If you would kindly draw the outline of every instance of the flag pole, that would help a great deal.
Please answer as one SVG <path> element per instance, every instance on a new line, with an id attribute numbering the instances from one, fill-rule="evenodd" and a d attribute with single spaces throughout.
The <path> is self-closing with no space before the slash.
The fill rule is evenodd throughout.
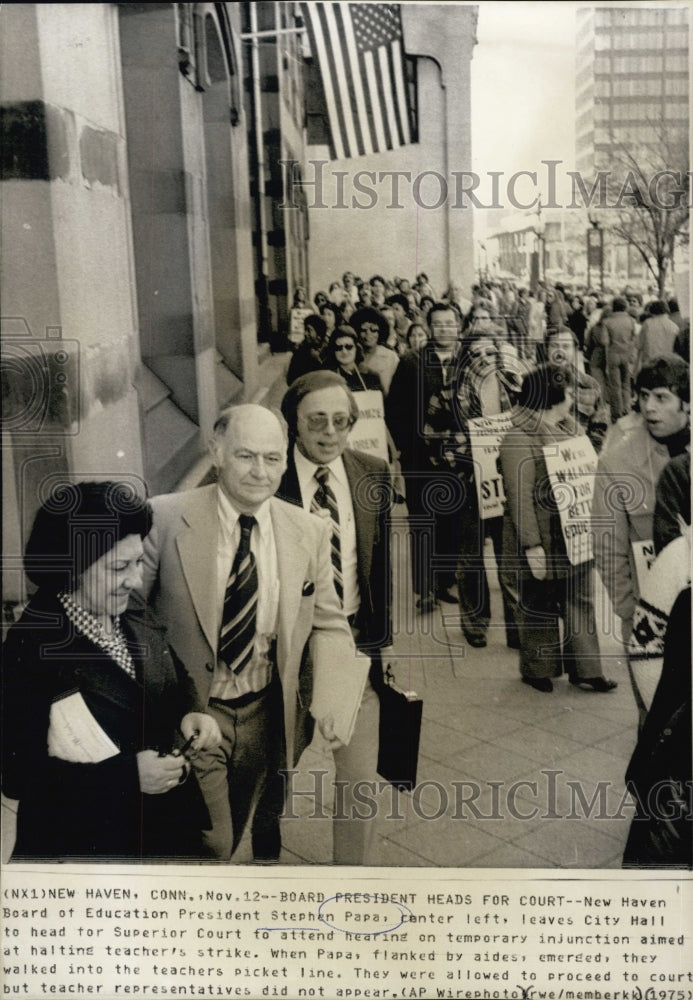
<path id="1" fill-rule="evenodd" d="M 253 31 L 241 34 L 241 41 L 255 41 L 262 38 L 273 38 L 279 35 L 293 35 L 305 33 L 306 27 L 299 27 Z"/>

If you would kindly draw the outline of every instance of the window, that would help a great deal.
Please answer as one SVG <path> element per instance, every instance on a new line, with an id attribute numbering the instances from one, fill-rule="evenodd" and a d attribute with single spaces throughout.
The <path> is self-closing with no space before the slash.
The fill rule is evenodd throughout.
<path id="1" fill-rule="evenodd" d="M 688 32 L 685 30 L 676 29 L 678 30 L 670 30 L 666 36 L 666 40 L 667 48 L 679 48 L 687 50 L 689 42 L 688 36 Z"/>
<path id="2" fill-rule="evenodd" d="M 686 55 L 667 55 L 665 63 L 667 72 L 686 72 L 688 68 L 688 60 Z"/>
<path id="3" fill-rule="evenodd" d="M 666 93 L 669 95 L 685 95 L 688 91 L 688 79 L 684 77 L 674 78 L 667 77 L 665 81 Z"/>

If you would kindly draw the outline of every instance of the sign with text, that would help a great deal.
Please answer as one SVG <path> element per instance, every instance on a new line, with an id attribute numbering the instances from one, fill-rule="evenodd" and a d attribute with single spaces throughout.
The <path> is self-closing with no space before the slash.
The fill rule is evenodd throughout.
<path id="1" fill-rule="evenodd" d="M 288 339 L 294 344 L 297 345 L 303 342 L 305 335 L 304 321 L 307 316 L 314 314 L 314 310 L 310 308 L 303 308 L 293 307 L 290 312 L 290 322 Z"/>
<path id="2" fill-rule="evenodd" d="M 383 395 L 380 390 L 366 390 L 353 393 L 359 410 L 359 416 L 348 437 L 348 447 L 370 454 L 388 461 L 387 433 L 385 424 Z"/>
<path id="3" fill-rule="evenodd" d="M 502 478 L 497 463 L 501 441 L 512 424 L 509 412 L 496 415 L 472 419 L 468 422 L 481 519 L 488 519 L 503 515 L 505 497 Z"/>
<path id="4" fill-rule="evenodd" d="M 645 580 L 651 566 L 655 559 L 654 542 L 650 539 L 646 540 L 640 540 L 632 542 L 632 549 L 636 580 L 639 591 L 642 591 Z"/>
<path id="5" fill-rule="evenodd" d="M 597 458 L 594 448 L 588 438 L 583 435 L 545 446 L 544 453 L 554 498 L 559 512 L 567 552 L 571 565 L 578 565 L 593 558 L 593 537 L 591 529 L 591 514 Z"/>

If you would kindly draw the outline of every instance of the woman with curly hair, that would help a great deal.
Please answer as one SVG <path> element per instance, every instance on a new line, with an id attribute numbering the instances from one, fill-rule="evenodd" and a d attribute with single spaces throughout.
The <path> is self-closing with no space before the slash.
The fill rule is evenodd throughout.
<path id="1" fill-rule="evenodd" d="M 372 372 L 363 372 L 359 371 L 359 365 L 363 360 L 363 352 L 356 331 L 348 325 L 342 325 L 332 332 L 323 355 L 324 360 L 323 367 L 337 373 L 341 376 L 352 391 L 363 391 L 373 389 L 382 391 L 382 385 L 379 376 Z"/>

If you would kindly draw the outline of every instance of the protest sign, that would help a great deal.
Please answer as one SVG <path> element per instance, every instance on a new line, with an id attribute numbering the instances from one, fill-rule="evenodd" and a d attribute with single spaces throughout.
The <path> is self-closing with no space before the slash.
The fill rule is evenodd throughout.
<path id="1" fill-rule="evenodd" d="M 512 423 L 509 412 L 496 415 L 471 419 L 468 423 L 479 503 L 480 517 L 485 519 L 502 516 L 505 497 L 502 478 L 497 465 L 497 460 L 502 439 Z"/>
<path id="2" fill-rule="evenodd" d="M 353 393 L 359 410 L 359 416 L 348 437 L 348 446 L 388 461 L 387 433 L 384 416 L 384 408 L 383 395 L 380 390 L 366 390 Z"/>
<path id="3" fill-rule="evenodd" d="M 583 435 L 543 447 L 544 453 L 554 498 L 559 512 L 567 552 L 571 565 L 577 565 L 593 558 L 593 538 L 591 528 L 591 510 L 597 461 L 597 456 L 589 439 Z"/>
<path id="4" fill-rule="evenodd" d="M 290 321 L 288 338 L 291 343 L 297 345 L 303 342 L 305 334 L 304 321 L 307 316 L 314 314 L 314 310 L 310 308 L 303 308 L 293 307 L 290 312 Z"/>

